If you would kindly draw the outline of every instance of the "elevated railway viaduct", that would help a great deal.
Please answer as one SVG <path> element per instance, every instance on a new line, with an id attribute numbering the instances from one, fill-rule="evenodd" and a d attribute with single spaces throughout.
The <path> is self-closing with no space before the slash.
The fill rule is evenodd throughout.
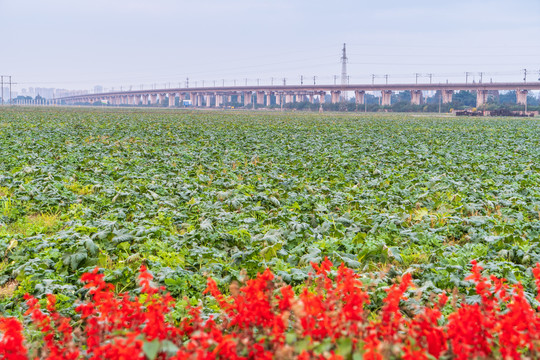
<path id="1" fill-rule="evenodd" d="M 225 103 L 235 101 L 246 106 L 253 104 L 265 106 L 307 101 L 324 103 L 327 94 L 331 95 L 331 103 L 339 103 L 342 92 L 355 93 L 356 104 L 364 104 L 366 92 L 381 92 L 381 106 L 391 105 L 391 97 L 393 92 L 409 90 L 411 94 L 411 103 L 418 105 L 422 103 L 424 91 L 440 91 L 443 103 L 451 103 L 454 92 L 462 90 L 475 92 L 477 96 L 477 107 L 484 105 L 488 98 L 489 93 L 504 90 L 516 90 L 517 104 L 526 105 L 527 95 L 530 90 L 540 90 L 540 82 L 506 82 L 504 83 L 460 83 L 426 84 L 389 84 L 309 85 L 257 86 L 235 86 L 180 88 L 112 92 L 72 96 L 49 100 L 50 104 L 65 104 L 70 105 L 80 103 L 107 103 L 113 105 L 149 105 L 166 104 L 170 107 L 175 107 L 177 97 L 181 105 L 184 100 L 191 100 L 191 105 L 198 107 L 220 107 Z"/>

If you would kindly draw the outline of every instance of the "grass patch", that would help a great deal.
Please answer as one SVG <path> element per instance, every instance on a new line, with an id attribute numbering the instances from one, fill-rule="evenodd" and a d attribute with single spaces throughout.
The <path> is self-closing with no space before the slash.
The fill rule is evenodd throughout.
<path id="1" fill-rule="evenodd" d="M 10 281 L 8 282 L 2 286 L 0 286 L 0 299 L 12 297 L 18 286 L 18 283 L 15 281 Z"/>
<path id="2" fill-rule="evenodd" d="M 0 228 L 0 234 L 3 233 L 7 235 L 22 235 L 23 237 L 27 237 L 39 234 L 48 234 L 58 230 L 61 224 L 57 214 L 32 214 L 10 224 L 4 228 Z"/>

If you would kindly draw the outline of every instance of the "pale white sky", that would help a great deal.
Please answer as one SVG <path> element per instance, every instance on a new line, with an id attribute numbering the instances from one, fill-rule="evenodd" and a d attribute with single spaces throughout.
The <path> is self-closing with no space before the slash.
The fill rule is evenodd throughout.
<path id="1" fill-rule="evenodd" d="M 351 83 L 371 83 L 371 74 L 377 74 L 375 82 L 384 83 L 384 74 L 389 74 L 389 82 L 415 82 L 415 73 L 422 73 L 419 81 L 428 82 L 427 73 L 433 73 L 433 82 L 465 81 L 465 72 L 472 72 L 477 81 L 479 72 L 485 72 L 483 81 L 522 81 L 524 68 L 529 69 L 528 81 L 539 79 L 540 65 L 540 0 L 464 0 L 442 1 L 388 0 L 384 1 L 344 0 L 323 1 L 315 0 L 151 0 L 0 0 L 0 75 L 12 75 L 18 89 L 31 86 L 76 89 L 92 89 L 96 84 L 108 87 L 140 88 L 143 83 L 146 89 L 155 83 L 159 87 L 184 85 L 187 76 L 191 84 L 205 85 L 243 83 L 255 84 L 258 78 L 261 84 L 282 83 L 285 76 L 288 84 L 299 83 L 301 74 L 305 78 L 304 83 L 313 83 L 313 76 L 317 76 L 317 83 L 333 83 L 333 75 L 340 75 L 340 54 L 343 42 L 347 43 L 349 61 L 348 68 Z"/>

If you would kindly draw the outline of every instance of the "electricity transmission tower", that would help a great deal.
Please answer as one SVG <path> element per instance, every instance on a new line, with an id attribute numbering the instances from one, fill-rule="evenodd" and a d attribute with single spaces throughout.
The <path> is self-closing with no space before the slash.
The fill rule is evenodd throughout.
<path id="1" fill-rule="evenodd" d="M 343 45 L 341 61 L 342 62 L 341 81 L 341 85 L 343 86 L 347 85 L 347 59 L 348 61 L 346 54 L 346 44 L 344 43 Z M 347 94 L 346 92 L 342 90 L 341 93 L 341 101 L 346 101 L 347 99 Z"/>
<path id="2" fill-rule="evenodd" d="M 4 105 L 5 101 L 4 94 L 4 78 L 8 78 L 10 80 L 5 84 L 9 86 L 9 91 L 8 89 L 9 95 L 9 103 L 7 104 L 12 104 L 12 84 L 11 76 L 9 75 L 1 75 L 0 78 L 0 96 L 1 100 L 0 101 L 0 105 Z"/>

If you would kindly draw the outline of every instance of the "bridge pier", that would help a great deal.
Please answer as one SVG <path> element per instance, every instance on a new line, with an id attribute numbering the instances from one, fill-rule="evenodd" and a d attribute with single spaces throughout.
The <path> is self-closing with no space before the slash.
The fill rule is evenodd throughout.
<path id="1" fill-rule="evenodd" d="M 449 103 L 451 103 L 453 100 L 453 96 L 454 90 L 442 90 L 442 101 L 444 104 Z"/>
<path id="2" fill-rule="evenodd" d="M 252 94 L 252 93 L 248 91 L 244 92 L 244 106 L 247 106 L 251 104 L 252 98 L 251 100 Z"/>
<path id="3" fill-rule="evenodd" d="M 332 104 L 335 104 L 340 102 L 340 97 L 341 91 L 337 90 L 333 91 L 331 91 L 331 100 Z"/>
<path id="4" fill-rule="evenodd" d="M 360 104 L 364 104 L 365 100 L 365 91 L 361 90 L 356 90 L 355 93 L 355 101 L 357 105 Z"/>
<path id="5" fill-rule="evenodd" d="M 264 105 L 264 101 L 265 95 L 264 91 L 258 91 L 256 94 L 256 99 L 257 105 Z"/>
<path id="6" fill-rule="evenodd" d="M 519 105 L 526 105 L 527 103 L 528 90 L 521 89 L 517 89 L 516 92 L 516 103 Z"/>
<path id="7" fill-rule="evenodd" d="M 487 100 L 488 90 L 479 89 L 478 91 L 477 89 L 477 99 L 476 106 L 477 108 L 483 106 L 486 102 Z"/>
<path id="8" fill-rule="evenodd" d="M 289 93 L 286 93 L 285 95 L 285 99 L 284 103 L 286 104 L 291 103 L 293 103 L 293 94 Z"/>
<path id="9" fill-rule="evenodd" d="M 157 104 L 157 100 L 158 96 L 157 94 L 150 94 L 150 103 L 151 105 L 155 105 Z"/>
<path id="10" fill-rule="evenodd" d="M 392 91 L 390 90 L 382 90 L 381 93 L 382 96 L 381 101 L 381 105 L 384 106 L 389 106 L 391 105 L 391 101 Z"/>
<path id="11" fill-rule="evenodd" d="M 325 91 L 321 91 L 320 93 L 319 91 L 319 102 L 320 104 L 324 104 L 326 100 L 326 93 Z"/>
<path id="12" fill-rule="evenodd" d="M 174 93 L 169 93 L 168 96 L 168 106 L 170 107 L 174 107 L 175 105 L 175 98 L 176 94 Z"/>
<path id="13" fill-rule="evenodd" d="M 211 107 L 211 104 L 212 94 L 208 93 L 205 95 L 206 107 Z"/>
<path id="14" fill-rule="evenodd" d="M 282 96 L 282 93 L 277 93 L 277 92 L 275 93 L 276 105 L 279 106 L 281 105 L 282 98 L 281 100 Z"/>
<path id="15" fill-rule="evenodd" d="M 421 105 L 422 103 L 422 90 L 411 90 L 411 104 L 417 105 Z"/>
<path id="16" fill-rule="evenodd" d="M 165 93 L 161 93 L 157 96 L 159 97 L 159 102 L 160 106 L 163 106 L 165 103 L 166 95 Z"/>
<path id="17" fill-rule="evenodd" d="M 271 102 L 272 94 L 271 92 L 267 92 L 266 95 L 266 101 L 265 103 L 266 107 L 270 107 L 271 106 Z"/>

